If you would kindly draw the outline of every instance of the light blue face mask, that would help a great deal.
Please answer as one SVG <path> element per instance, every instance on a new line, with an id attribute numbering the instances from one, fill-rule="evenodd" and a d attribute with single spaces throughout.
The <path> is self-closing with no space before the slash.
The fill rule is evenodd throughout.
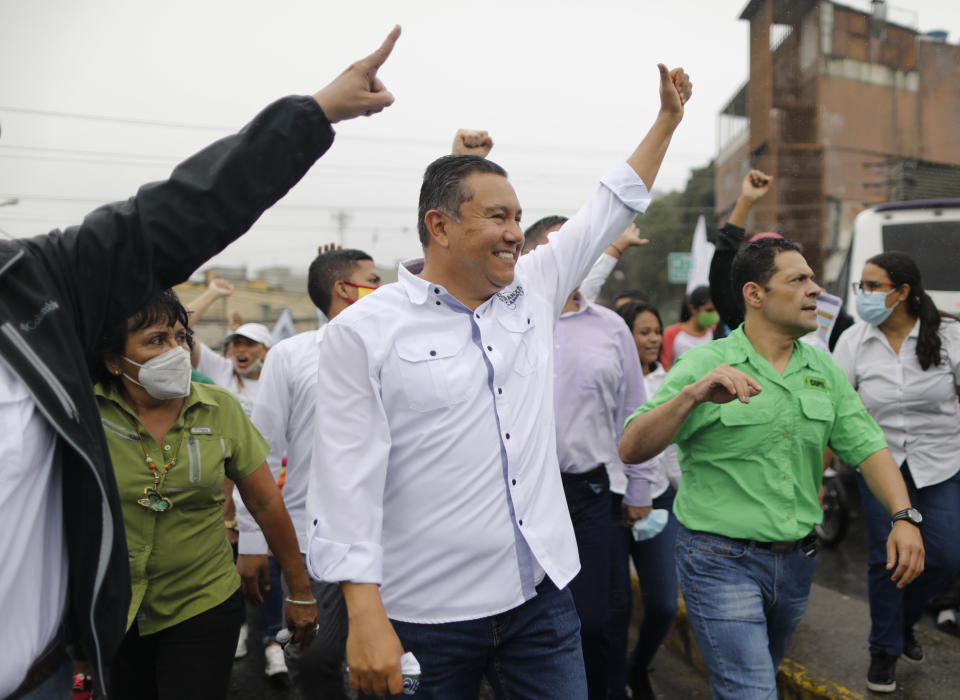
<path id="1" fill-rule="evenodd" d="M 892 307 L 886 307 L 886 299 L 889 292 L 878 291 L 874 292 L 867 292 L 862 290 L 857 290 L 856 299 L 856 306 L 857 312 L 862 320 L 873 325 L 880 325 L 887 319 L 899 303 L 899 299 Z"/>
<path id="2" fill-rule="evenodd" d="M 632 529 L 633 536 L 636 541 L 641 541 L 651 539 L 663 531 L 667 523 L 669 515 L 668 511 L 664 509 L 653 509 L 647 516 L 635 522 Z"/>

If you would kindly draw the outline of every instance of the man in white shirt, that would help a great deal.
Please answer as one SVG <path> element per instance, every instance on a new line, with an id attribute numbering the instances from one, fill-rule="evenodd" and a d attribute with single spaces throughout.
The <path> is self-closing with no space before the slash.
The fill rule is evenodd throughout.
<path id="1" fill-rule="evenodd" d="M 308 499 L 308 566 L 314 578 L 341 583 L 351 620 L 346 652 L 353 687 L 380 694 L 401 692 L 400 658 L 406 648 L 418 657 L 422 673 L 419 694 L 425 698 L 475 698 L 483 675 L 510 697 L 584 698 L 586 691 L 577 617 L 567 586 L 580 567 L 559 476 L 553 415 L 553 327 L 566 300 L 603 250 L 649 202 L 649 192 L 691 89 L 686 73 L 660 66 L 660 112 L 652 128 L 630 157 L 610 170 L 584 208 L 554 235 L 551 245 L 521 258 L 520 204 L 502 168 L 477 156 L 445 156 L 428 167 L 421 190 L 418 227 L 425 259 L 401 265 L 398 283 L 382 288 L 329 324 L 320 353 L 321 370 L 316 390 L 327 410 L 319 411 Z"/>
<path id="2" fill-rule="evenodd" d="M 305 554 L 307 525 L 305 507 L 309 470 L 314 438 L 318 357 L 326 325 L 316 330 L 302 333 L 282 341 L 273 347 L 263 367 L 261 388 L 253 408 L 252 421 L 271 448 L 268 462 L 278 480 L 282 456 L 288 457 L 282 494 L 285 506 L 300 535 L 301 552 Z M 345 698 L 342 670 L 347 624 L 344 602 L 338 585 L 311 580 L 311 588 L 317 603 L 320 628 L 310 647 L 301 651 L 295 644 L 288 645 L 285 650 L 290 679 L 303 698 L 322 700 Z M 346 249 L 323 252 L 314 259 L 308 271 L 308 293 L 315 306 L 331 320 L 347 307 L 380 286 L 382 280 L 370 256 L 362 251 Z M 241 566 L 241 572 L 260 572 L 260 577 L 269 576 L 266 541 L 256 522 L 238 499 L 237 518 L 240 529 L 239 557 L 252 560 L 252 566 Z M 320 368 L 325 372 L 337 372 L 336 365 Z M 249 585 L 257 586 L 256 575 Z"/>

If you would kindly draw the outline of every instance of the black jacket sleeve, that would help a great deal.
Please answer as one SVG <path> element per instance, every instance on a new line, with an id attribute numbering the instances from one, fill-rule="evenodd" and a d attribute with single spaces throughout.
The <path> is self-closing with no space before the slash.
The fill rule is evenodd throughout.
<path id="1" fill-rule="evenodd" d="M 718 233 L 716 245 L 709 272 L 709 284 L 712 301 L 722 321 L 730 330 L 734 330 L 743 322 L 744 313 L 732 287 L 731 270 L 733 260 L 745 237 L 745 229 L 727 222 Z"/>
<path id="2" fill-rule="evenodd" d="M 177 166 L 168 180 L 144 185 L 132 199 L 98 208 L 86 217 L 80 226 L 33 239 L 34 244 L 49 248 L 47 259 L 61 268 L 50 270 L 64 290 L 63 298 L 74 302 L 73 316 L 78 322 L 78 334 L 88 350 L 95 343 L 103 328 L 129 316 L 158 291 L 186 280 L 200 265 L 248 230 L 261 214 L 289 191 L 333 142 L 333 130 L 318 104 L 310 97 L 286 97 L 268 106 L 238 133 L 215 142 Z"/>

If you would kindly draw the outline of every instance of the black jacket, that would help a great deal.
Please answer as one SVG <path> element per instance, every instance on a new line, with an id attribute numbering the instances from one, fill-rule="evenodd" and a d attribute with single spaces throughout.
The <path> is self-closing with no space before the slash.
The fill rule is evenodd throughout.
<path id="1" fill-rule="evenodd" d="M 249 229 L 258 217 L 296 184 L 332 143 L 334 131 L 313 98 L 292 96 L 273 103 L 237 134 L 220 140 L 180 164 L 166 181 L 145 185 L 128 201 L 104 206 L 89 214 L 80 226 L 28 239 L 0 240 L 0 358 L 26 386 L 57 435 L 56 460 L 63 477 L 64 532 L 69 556 L 69 581 L 66 624 L 68 641 L 79 644 L 104 685 L 109 677 L 107 668 L 123 637 L 131 592 L 122 514 L 113 473 L 84 357 L 106 328 L 130 316 L 158 291 L 183 281 L 205 261 Z M 43 586 L 43 581 L 18 581 L 18 585 Z M 18 595 L 18 590 L 6 590 L 1 595 Z"/>

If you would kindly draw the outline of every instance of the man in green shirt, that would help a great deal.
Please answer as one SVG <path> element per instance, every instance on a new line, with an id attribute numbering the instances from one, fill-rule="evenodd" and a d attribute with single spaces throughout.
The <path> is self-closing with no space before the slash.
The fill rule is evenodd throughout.
<path id="1" fill-rule="evenodd" d="M 797 340 L 817 327 L 816 297 L 821 291 L 797 245 L 785 239 L 765 238 L 746 245 L 735 257 L 732 272 L 734 288 L 742 293 L 746 321 L 727 338 L 690 349 L 672 368 L 657 393 L 629 418 L 620 445 L 620 457 L 629 464 L 646 460 L 676 441 L 683 477 L 673 510 L 681 524 L 676 559 L 688 616 L 707 669 L 715 700 L 776 699 L 775 674 L 790 635 L 804 613 L 815 566 L 815 539 L 810 530 L 822 518 L 818 500 L 824 448 L 829 445 L 847 463 L 858 466 L 875 496 L 895 518 L 887 547 L 892 578 L 902 587 L 922 572 L 924 556 L 919 530 L 919 514 L 911 508 L 904 483 L 880 430 L 841 371 L 827 354 Z"/>

